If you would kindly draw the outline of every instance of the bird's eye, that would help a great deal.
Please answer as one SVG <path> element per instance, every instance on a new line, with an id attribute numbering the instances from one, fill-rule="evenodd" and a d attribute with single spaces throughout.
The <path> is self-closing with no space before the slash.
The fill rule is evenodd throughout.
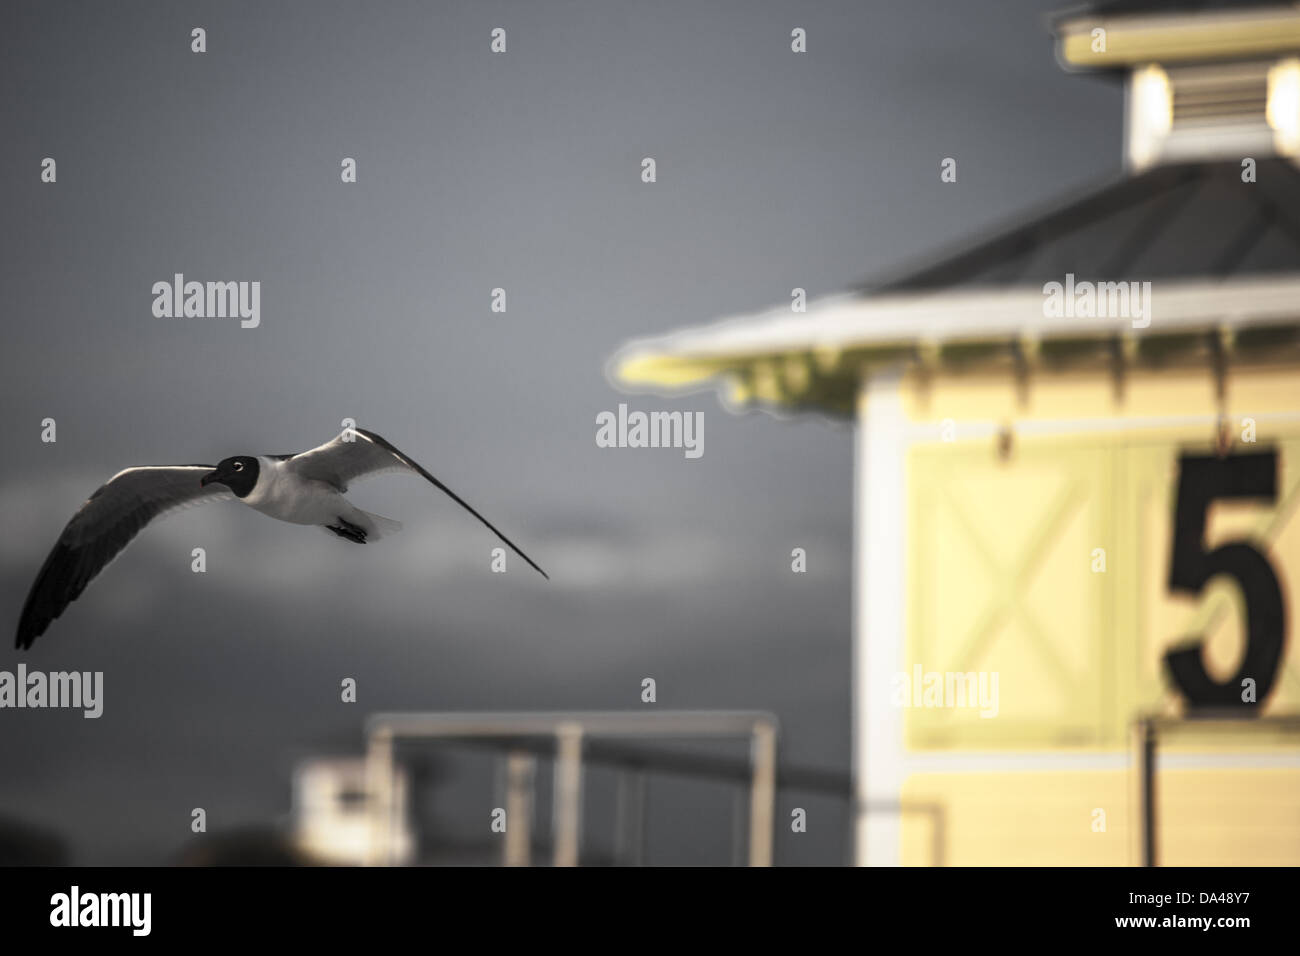
<path id="1" fill-rule="evenodd" d="M 244 466 L 241 462 L 235 462 L 233 465 L 233 469 L 238 472 L 243 470 Z"/>

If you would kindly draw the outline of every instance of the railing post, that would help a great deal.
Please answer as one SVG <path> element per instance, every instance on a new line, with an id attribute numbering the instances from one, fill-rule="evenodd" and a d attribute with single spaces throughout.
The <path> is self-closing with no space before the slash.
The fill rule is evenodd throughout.
<path id="1" fill-rule="evenodd" d="M 750 866 L 771 866 L 772 860 L 775 789 L 776 752 L 776 730 L 768 721 L 760 721 L 754 724 L 751 751 L 753 774 L 751 789 L 750 828 Z"/>
<path id="2" fill-rule="evenodd" d="M 367 866 L 386 866 L 391 864 L 393 815 L 392 799 L 393 753 L 393 736 L 389 729 L 382 727 L 371 732 L 368 742 L 366 761 L 366 791 L 370 822 L 370 831 L 367 852 Z"/>
<path id="3" fill-rule="evenodd" d="M 503 865 L 508 866 L 531 866 L 531 832 L 536 760 L 532 755 L 521 751 L 511 751 L 506 758 L 506 789 L 505 804 L 507 825 L 504 846 Z"/>
<path id="4" fill-rule="evenodd" d="M 580 836 L 582 774 L 582 724 L 567 721 L 556 730 L 557 745 L 554 773 L 554 866 L 578 866 Z"/>
<path id="5" fill-rule="evenodd" d="M 1142 832 L 1142 866 L 1147 867 L 1156 867 L 1156 823 L 1155 796 L 1156 731 L 1153 719 L 1148 718 L 1140 721 L 1138 726 L 1139 746 L 1140 807 Z"/>

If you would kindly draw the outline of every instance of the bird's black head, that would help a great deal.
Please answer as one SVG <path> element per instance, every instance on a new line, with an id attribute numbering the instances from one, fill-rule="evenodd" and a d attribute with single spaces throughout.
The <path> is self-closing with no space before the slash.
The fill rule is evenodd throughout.
<path id="1" fill-rule="evenodd" d="M 224 459 L 218 463 L 215 470 L 201 478 L 200 485 L 206 486 L 212 483 L 224 484 L 238 497 L 242 499 L 252 491 L 257 481 L 259 472 L 259 464 L 256 458 L 248 456 L 235 456 Z"/>

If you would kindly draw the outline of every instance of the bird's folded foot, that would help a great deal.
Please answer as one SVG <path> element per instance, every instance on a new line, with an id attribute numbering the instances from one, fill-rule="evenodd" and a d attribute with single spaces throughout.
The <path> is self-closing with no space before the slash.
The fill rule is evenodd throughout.
<path id="1" fill-rule="evenodd" d="M 327 529 L 339 536 L 356 543 L 366 543 L 367 535 L 366 529 L 337 517 L 338 525 L 327 525 Z"/>

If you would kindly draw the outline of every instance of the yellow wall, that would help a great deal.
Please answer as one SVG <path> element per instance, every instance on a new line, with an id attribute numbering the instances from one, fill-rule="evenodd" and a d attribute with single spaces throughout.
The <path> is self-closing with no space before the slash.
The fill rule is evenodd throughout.
<path id="1" fill-rule="evenodd" d="M 1071 771 L 920 773 L 909 776 L 903 793 L 904 806 L 919 808 L 904 815 L 902 855 L 908 865 L 933 865 L 939 852 L 944 865 L 1081 866 L 1138 865 L 1137 802 L 1129 772 L 1121 770 Z M 1283 768 L 1169 769 L 1159 775 L 1157 794 L 1157 855 L 1162 866 L 1229 865 L 1254 866 L 1295 865 L 1300 858 L 1300 822 L 1296 818 L 1300 793 L 1300 770 Z M 928 807 L 944 808 L 943 815 L 918 810 Z"/>
<path id="2" fill-rule="evenodd" d="M 1230 578 L 1217 578 L 1196 598 L 1170 594 L 1167 585 L 1178 456 L 1213 451 L 1214 381 L 1204 370 L 1137 374 L 1125 382 L 1122 402 L 1109 375 L 1037 376 L 1019 393 L 1008 376 L 952 377 L 909 383 L 904 404 L 920 431 L 908 454 L 908 573 L 906 666 L 932 672 L 998 673 L 998 716 L 981 717 L 978 708 L 908 707 L 904 717 L 906 757 L 930 758 L 905 780 L 905 806 L 937 805 L 943 814 L 903 814 L 903 860 L 930 863 L 940 825 L 946 863 L 1109 864 L 1137 862 L 1132 772 L 1124 768 L 1133 723 L 1140 715 L 1180 713 L 1179 700 L 1163 674 L 1163 653 L 1188 634 L 1205 633 L 1209 670 L 1224 679 L 1235 671 L 1243 640 L 1240 591 Z M 1300 755 L 1300 734 L 1258 740 L 1247 734 L 1162 743 L 1161 751 L 1193 763 L 1159 774 L 1160 860 L 1165 863 L 1300 863 L 1300 768 L 1277 765 L 1280 755 Z M 1288 615 L 1282 675 L 1262 714 L 1300 714 L 1300 431 L 1300 368 L 1279 366 L 1231 373 L 1223 407 L 1240 451 L 1278 450 L 1279 484 L 1276 502 L 1215 503 L 1206 521 L 1207 549 L 1243 536 L 1255 542 L 1276 570 Z M 988 770 L 1008 754 L 1101 758 L 1104 769 Z M 945 418 L 961 430 L 991 424 L 1011 425 L 1010 452 L 1003 457 L 993 436 L 942 441 L 938 429 Z M 1242 418 L 1256 419 L 1257 443 L 1240 444 Z M 1263 765 L 1220 765 L 1249 752 Z M 1105 549 L 1105 572 L 1093 571 L 1096 548 Z M 936 759 L 960 760 L 960 769 L 935 769 Z M 1105 832 L 1093 828 L 1097 808 L 1106 812 Z"/>

